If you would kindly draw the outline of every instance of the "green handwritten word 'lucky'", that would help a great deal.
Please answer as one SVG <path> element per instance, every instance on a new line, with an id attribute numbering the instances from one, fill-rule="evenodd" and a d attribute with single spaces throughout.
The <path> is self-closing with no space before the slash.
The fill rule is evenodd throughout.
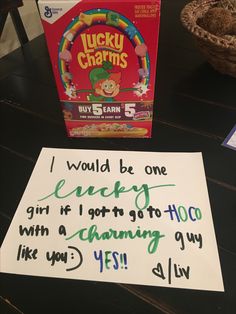
<path id="1" fill-rule="evenodd" d="M 60 199 L 68 198 L 73 195 L 77 197 L 89 196 L 93 196 L 97 194 L 104 198 L 114 197 L 115 198 L 120 198 L 122 194 L 127 193 L 135 193 L 135 205 L 137 209 L 142 210 L 149 206 L 150 202 L 150 195 L 149 191 L 154 189 L 175 186 L 175 184 L 166 184 L 162 185 L 150 186 L 145 183 L 139 186 L 135 185 L 128 187 L 123 186 L 120 181 L 116 181 L 112 187 L 112 188 L 105 186 L 98 188 L 92 185 L 88 187 L 83 187 L 82 185 L 78 186 L 69 192 L 65 192 L 66 183 L 66 179 L 61 179 L 56 185 L 53 191 L 49 195 L 45 196 L 37 201 L 41 201 L 53 197 Z"/>
<path id="2" fill-rule="evenodd" d="M 115 239 L 113 240 L 130 239 L 132 240 L 137 239 L 151 239 L 148 245 L 148 253 L 153 254 L 151 253 L 155 253 L 158 247 L 160 238 L 162 238 L 166 235 L 160 233 L 160 231 L 156 230 L 141 230 L 139 226 L 135 231 L 129 230 L 116 230 L 109 228 L 110 229 L 104 232 L 98 232 L 97 227 L 96 225 L 92 225 L 88 228 L 83 228 L 78 230 L 74 233 L 68 237 L 67 236 L 66 240 L 70 240 L 77 237 L 82 241 L 87 241 L 91 243 L 95 240 L 99 241 L 102 240 L 106 240 Z"/>

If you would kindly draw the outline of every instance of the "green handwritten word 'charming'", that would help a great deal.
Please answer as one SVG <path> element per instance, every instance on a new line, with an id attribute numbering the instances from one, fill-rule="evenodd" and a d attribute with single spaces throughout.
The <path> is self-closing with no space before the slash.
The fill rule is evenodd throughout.
<path id="1" fill-rule="evenodd" d="M 71 191 L 66 193 L 62 191 L 62 188 L 65 189 L 66 183 L 66 179 L 61 179 L 56 185 L 53 191 L 49 194 L 38 200 L 41 201 L 53 197 L 60 199 L 68 198 L 73 195 L 77 196 L 75 197 L 92 196 L 98 194 L 102 197 L 105 198 L 113 197 L 118 198 L 124 193 L 130 193 L 132 192 L 136 194 L 135 199 L 135 205 L 137 209 L 142 210 L 149 206 L 150 200 L 150 195 L 149 191 L 153 189 L 161 188 L 166 187 L 175 186 L 175 184 L 166 184 L 162 185 L 150 186 L 145 183 L 139 186 L 133 185 L 128 188 L 122 185 L 120 181 L 116 181 L 112 187 L 112 188 L 105 186 L 98 188 L 92 185 L 88 187 L 78 186 Z"/>
<path id="2" fill-rule="evenodd" d="M 107 231 L 100 233 L 97 231 L 97 227 L 96 225 L 92 225 L 88 228 L 83 228 L 77 231 L 73 234 L 70 236 L 66 238 L 66 240 L 70 240 L 76 237 L 77 237 L 82 241 L 87 241 L 91 243 L 95 240 L 99 241 L 102 240 L 108 240 L 112 239 L 117 240 L 127 239 L 131 239 L 131 240 L 139 238 L 140 239 L 147 239 L 147 238 L 151 239 L 148 245 L 148 253 L 153 254 L 151 253 L 155 253 L 158 247 L 160 238 L 162 238 L 166 235 L 161 234 L 160 231 L 156 230 L 140 230 L 140 226 L 135 231 L 129 230 L 115 230 L 110 228 Z"/>

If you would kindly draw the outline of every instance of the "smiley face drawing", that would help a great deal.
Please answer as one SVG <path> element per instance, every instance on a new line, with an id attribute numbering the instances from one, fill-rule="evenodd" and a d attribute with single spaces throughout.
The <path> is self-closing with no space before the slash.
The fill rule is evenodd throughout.
<path id="1" fill-rule="evenodd" d="M 68 246 L 69 251 L 70 249 L 70 254 L 68 251 L 68 255 L 70 255 L 72 261 L 76 260 L 77 261 L 75 265 L 71 267 L 66 269 L 66 271 L 72 271 L 78 268 L 82 265 L 83 261 L 83 257 L 81 251 L 77 248 L 73 246 Z M 75 254 L 78 257 L 76 258 L 75 259 Z"/>

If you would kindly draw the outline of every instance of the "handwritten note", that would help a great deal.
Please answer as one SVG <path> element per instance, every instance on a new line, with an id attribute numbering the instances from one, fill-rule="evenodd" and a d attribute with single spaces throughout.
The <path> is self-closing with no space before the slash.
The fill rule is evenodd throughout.
<path id="1" fill-rule="evenodd" d="M 1 248 L 1 271 L 9 273 L 41 276 L 115 282 L 218 291 L 224 291 L 216 242 L 201 153 L 167 153 L 75 150 L 43 148 Z"/>

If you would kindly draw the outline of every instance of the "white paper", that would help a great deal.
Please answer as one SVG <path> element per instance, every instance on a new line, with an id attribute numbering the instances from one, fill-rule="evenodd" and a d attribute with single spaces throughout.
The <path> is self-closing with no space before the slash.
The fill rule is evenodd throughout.
<path id="1" fill-rule="evenodd" d="M 44 148 L 41 153 L 1 248 L 1 271 L 7 273 L 100 281 L 207 290 L 224 291 L 220 265 L 201 153 L 168 153 L 58 149 Z"/>

